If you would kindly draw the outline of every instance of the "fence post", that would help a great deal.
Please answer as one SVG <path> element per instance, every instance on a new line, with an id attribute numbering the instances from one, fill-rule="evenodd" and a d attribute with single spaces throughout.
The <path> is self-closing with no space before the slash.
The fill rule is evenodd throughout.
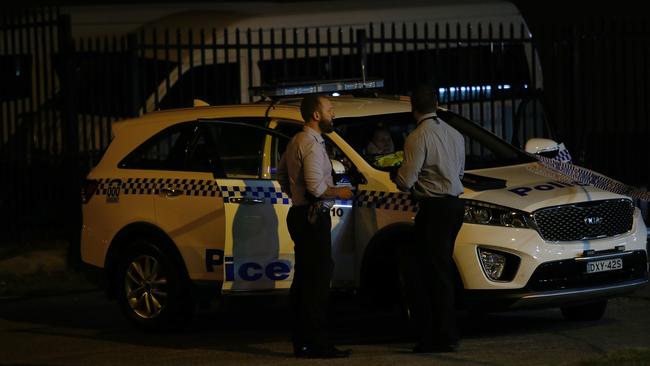
<path id="1" fill-rule="evenodd" d="M 127 36 L 127 48 L 129 73 L 130 101 L 128 111 L 130 117 L 135 117 L 139 116 L 140 106 L 141 108 L 140 85 L 141 82 L 138 64 L 138 51 L 139 47 L 137 35 L 136 33 L 129 33 Z M 143 112 L 146 112 L 146 106 L 143 106 Z M 147 102 L 146 99 L 143 104 Z"/>
<path id="2" fill-rule="evenodd" d="M 366 80 L 367 51 L 367 43 L 368 45 L 367 37 L 365 29 L 357 29 L 356 33 L 357 47 L 357 52 L 360 58 L 361 77 L 364 84 L 365 84 Z"/>
<path id="3" fill-rule="evenodd" d="M 79 248 L 81 225 L 81 214 L 80 191 L 81 178 L 79 146 L 79 126 L 76 109 L 78 100 L 77 95 L 78 91 L 77 78 L 75 72 L 75 53 L 71 30 L 70 15 L 63 14 L 58 17 L 58 44 L 61 57 L 61 63 L 59 79 L 60 83 L 63 142 L 63 157 L 62 176 L 58 181 L 63 185 L 61 191 L 64 197 L 66 217 L 63 236 L 69 241 L 68 255 L 69 265 L 75 268 L 78 266 L 80 257 Z"/>

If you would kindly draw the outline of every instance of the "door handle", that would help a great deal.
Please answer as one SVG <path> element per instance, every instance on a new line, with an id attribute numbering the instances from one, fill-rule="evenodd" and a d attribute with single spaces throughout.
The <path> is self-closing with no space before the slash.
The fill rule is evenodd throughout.
<path id="1" fill-rule="evenodd" d="M 228 200 L 232 203 L 245 204 L 249 205 L 260 204 L 264 204 L 265 200 L 260 198 L 242 197 L 238 197 L 236 198 L 231 198 Z"/>
<path id="2" fill-rule="evenodd" d="M 174 197 L 182 195 L 184 193 L 183 190 L 170 188 L 163 188 L 159 191 L 161 192 L 160 195 L 163 196 L 170 197 Z"/>

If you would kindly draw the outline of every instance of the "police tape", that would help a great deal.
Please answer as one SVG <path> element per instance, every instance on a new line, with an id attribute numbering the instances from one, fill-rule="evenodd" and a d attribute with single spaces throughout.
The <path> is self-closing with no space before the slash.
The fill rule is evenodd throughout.
<path id="1" fill-rule="evenodd" d="M 650 201 L 650 192 L 623 183 L 588 169 L 565 162 L 560 161 L 542 156 L 534 155 L 539 163 L 529 167 L 528 170 L 532 172 L 561 182 L 570 184 L 576 182 L 584 184 L 588 184 L 600 189 L 630 197 L 636 199 L 646 201 Z"/>

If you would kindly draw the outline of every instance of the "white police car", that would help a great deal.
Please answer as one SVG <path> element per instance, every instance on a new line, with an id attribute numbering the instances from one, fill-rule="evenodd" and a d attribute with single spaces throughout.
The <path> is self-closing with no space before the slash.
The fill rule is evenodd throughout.
<path id="1" fill-rule="evenodd" d="M 292 281 L 293 245 L 284 220 L 291 203 L 276 181 L 276 167 L 290 136 L 302 129 L 298 97 L 276 101 L 231 106 L 199 107 L 156 112 L 114 124 L 114 138 L 98 165 L 88 175 L 83 192 L 82 260 L 87 264 L 104 270 L 110 294 L 117 298 L 126 316 L 144 328 L 159 328 L 183 324 L 194 311 L 196 301 L 206 290 L 213 295 L 288 289 Z M 466 137 L 465 222 L 459 234 L 454 253 L 460 304 L 488 310 L 538 306 L 559 306 L 569 319 L 596 319 L 602 317 L 608 298 L 633 291 L 647 283 L 646 228 L 631 199 L 587 185 L 554 180 L 535 173 L 538 161 L 459 115 L 441 109 L 438 115 Z M 401 250 L 409 245 L 416 206 L 407 194 L 399 193 L 389 178 L 390 167 L 399 164 L 404 138 L 414 126 L 408 99 L 333 97 L 336 131 L 325 137 L 339 183 L 353 186 L 357 194 L 352 201 L 337 201 L 331 210 L 334 268 L 332 288 L 359 289 L 373 305 L 390 305 L 400 301 L 400 268 L 408 259 Z M 377 126 L 389 131 L 394 149 L 377 156 L 368 153 L 367 144 Z M 307 91 L 326 90 L 333 85 L 307 87 Z M 353 84 L 332 83 L 348 90 Z"/>

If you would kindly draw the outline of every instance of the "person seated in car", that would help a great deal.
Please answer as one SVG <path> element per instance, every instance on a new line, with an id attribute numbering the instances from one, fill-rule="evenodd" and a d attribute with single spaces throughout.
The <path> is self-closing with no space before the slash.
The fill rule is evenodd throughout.
<path id="1" fill-rule="evenodd" d="M 371 138 L 367 145 L 365 150 L 366 154 L 372 156 L 390 154 L 394 152 L 394 144 L 390 133 L 386 127 L 380 127 L 375 129 Z"/>

